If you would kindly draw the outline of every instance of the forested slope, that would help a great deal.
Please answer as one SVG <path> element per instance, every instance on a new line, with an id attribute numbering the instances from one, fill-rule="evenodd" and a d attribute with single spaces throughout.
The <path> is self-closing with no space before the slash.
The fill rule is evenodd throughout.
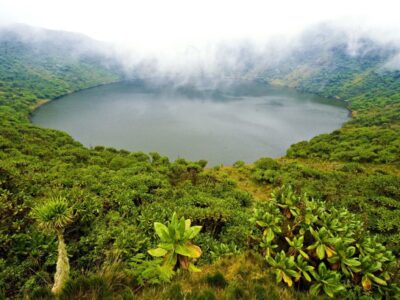
<path id="1" fill-rule="evenodd" d="M 266 73 L 266 80 L 329 96 L 338 96 L 349 101 L 355 112 L 355 118 L 337 131 L 291 147 L 286 158 L 275 160 L 265 158 L 248 167 L 239 162 L 232 167 L 205 168 L 206 161 L 188 162 L 182 159 L 172 162 L 156 153 L 131 152 L 99 146 L 89 150 L 64 133 L 31 125 L 28 121 L 28 114 L 38 103 L 79 89 L 119 80 L 118 67 L 103 63 L 108 59 L 97 54 L 78 53 L 44 41 L 33 43 L 11 33 L 1 35 L 0 44 L 0 164 L 0 298 L 53 298 L 50 291 L 56 266 L 59 235 L 40 225 L 49 220 L 52 204 L 57 209 L 67 206 L 68 214 L 61 232 L 69 255 L 70 277 L 60 297 L 64 299 L 115 298 L 236 299 L 240 298 L 269 299 L 312 298 L 310 294 L 343 297 L 378 296 L 394 297 L 399 294 L 397 261 L 381 242 L 397 256 L 399 252 L 400 196 L 398 129 L 399 116 L 397 92 L 400 85 L 396 72 L 378 73 L 378 67 L 390 53 L 372 63 L 369 56 L 363 59 L 349 55 L 342 59 L 351 64 L 349 74 L 341 81 L 330 75 L 331 71 L 340 74 L 340 70 L 324 69 L 325 63 L 306 78 L 299 77 L 294 86 L 295 61 L 289 74 Z M 191 220 L 192 226 L 202 226 L 198 234 L 191 234 L 186 250 L 180 249 L 179 263 L 169 268 L 147 251 L 157 246 L 165 248 L 150 253 L 161 254 L 172 249 L 158 241 L 166 234 L 154 228 L 154 222 L 167 223 L 175 213 Z M 379 85 L 367 76 L 351 88 L 355 77 L 364 75 L 364 64 L 383 83 Z M 204 271 L 194 275 L 183 270 L 189 263 L 188 258 Z M 179 230 L 190 230 L 187 222 L 172 228 L 176 239 Z M 330 66 L 339 65 L 334 54 L 328 61 Z M 315 146 L 318 140 L 326 140 L 326 145 Z M 272 197 L 264 191 L 277 190 Z M 202 252 L 200 258 L 195 244 Z M 341 247 L 352 250 L 342 252 Z M 369 230 L 376 237 L 370 238 Z"/>
<path id="2" fill-rule="evenodd" d="M 302 91 L 314 93 L 329 98 L 341 99 L 347 102 L 353 113 L 353 119 L 342 128 L 330 134 L 318 136 L 309 142 L 302 142 L 289 148 L 288 157 L 303 157 L 356 162 L 400 163 L 399 136 L 398 132 L 399 126 L 400 78 L 400 71 L 390 64 L 399 51 L 392 45 L 380 45 L 367 38 L 359 38 L 351 48 L 344 34 L 339 32 L 340 38 L 329 38 L 336 35 L 332 28 L 326 28 L 327 31 L 305 34 L 301 44 L 307 46 L 294 50 L 287 62 L 281 66 L 266 71 L 263 75 L 268 83 L 290 86 Z"/>
<path id="3" fill-rule="evenodd" d="M 71 92 L 101 84 L 116 81 L 121 78 L 115 63 L 108 61 L 108 57 L 95 50 L 99 45 L 86 37 L 68 33 L 35 29 L 21 25 L 21 26 L 0 29 L 0 113 L 3 118 L 25 119 L 32 108 L 40 102 L 52 99 Z"/>

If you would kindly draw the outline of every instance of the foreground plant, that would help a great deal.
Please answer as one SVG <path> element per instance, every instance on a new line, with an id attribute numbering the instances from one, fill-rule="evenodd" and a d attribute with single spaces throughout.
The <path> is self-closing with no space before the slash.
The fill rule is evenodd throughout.
<path id="1" fill-rule="evenodd" d="M 323 293 L 330 297 L 337 297 L 346 290 L 350 293 L 360 291 L 368 295 L 372 294 L 390 298 L 399 293 L 399 289 L 393 282 L 394 275 L 390 272 L 394 269 L 396 259 L 392 253 L 374 239 L 368 237 L 368 233 L 363 230 L 364 224 L 345 209 L 328 208 L 324 202 L 311 199 L 305 195 L 297 196 L 291 187 L 283 187 L 272 195 L 272 199 L 268 203 L 260 204 L 251 220 L 256 226 L 252 238 L 258 241 L 259 248 L 275 274 L 278 283 L 283 281 L 290 287 L 296 282 L 296 286 L 309 290 L 312 294 L 317 295 Z"/>
<path id="2" fill-rule="evenodd" d="M 73 222 L 73 217 L 72 210 L 69 206 L 65 198 L 61 197 L 53 198 L 43 205 L 35 209 L 34 214 L 40 227 L 48 231 L 57 235 L 58 241 L 58 255 L 56 267 L 56 272 L 54 276 L 54 284 L 51 291 L 55 296 L 59 296 L 61 293 L 69 276 L 69 271 L 70 269 L 68 256 L 66 246 L 64 240 L 64 230 L 66 226 Z"/>
<path id="3" fill-rule="evenodd" d="M 293 279 L 297 282 L 300 278 L 300 273 L 296 269 L 296 264 L 294 260 L 294 256 L 286 256 L 283 250 L 274 257 L 273 259 L 272 256 L 266 256 L 267 261 L 274 269 L 276 276 L 277 284 L 283 280 L 290 288 L 293 284 Z"/>
<path id="4" fill-rule="evenodd" d="M 324 263 L 320 263 L 318 267 L 318 272 L 312 272 L 313 276 L 315 279 L 314 284 L 310 288 L 310 292 L 314 295 L 318 295 L 322 291 L 330 297 L 334 297 L 335 295 L 340 293 L 346 290 L 344 286 L 341 281 L 341 274 L 338 272 L 332 271 L 327 268 Z"/>
<path id="5" fill-rule="evenodd" d="M 167 225 L 157 222 L 154 223 L 155 232 L 161 240 L 157 248 L 148 251 L 149 254 L 155 257 L 163 257 L 164 259 L 162 266 L 162 270 L 167 276 L 165 277 L 171 277 L 174 271 L 180 268 L 194 272 L 198 272 L 201 270 L 194 266 L 194 260 L 200 257 L 202 253 L 201 248 L 195 245 L 190 241 L 200 232 L 202 226 L 191 226 L 191 222 L 190 219 L 185 220 L 183 217 L 179 219 L 177 218 L 176 213 L 174 213 L 171 220 Z"/>

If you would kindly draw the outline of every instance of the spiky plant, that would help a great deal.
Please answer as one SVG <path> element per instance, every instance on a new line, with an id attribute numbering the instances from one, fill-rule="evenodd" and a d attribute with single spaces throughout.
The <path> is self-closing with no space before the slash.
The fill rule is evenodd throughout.
<path id="1" fill-rule="evenodd" d="M 55 197 L 57 198 L 52 198 L 44 204 L 38 207 L 34 210 L 34 214 L 39 226 L 48 231 L 57 235 L 58 241 L 58 255 L 56 267 L 56 272 L 54 276 L 54 284 L 51 291 L 56 296 L 60 295 L 64 287 L 69 275 L 69 269 L 70 269 L 67 251 L 64 239 L 64 228 L 73 221 L 73 215 L 72 210 L 69 206 L 65 198 L 61 197 Z"/>

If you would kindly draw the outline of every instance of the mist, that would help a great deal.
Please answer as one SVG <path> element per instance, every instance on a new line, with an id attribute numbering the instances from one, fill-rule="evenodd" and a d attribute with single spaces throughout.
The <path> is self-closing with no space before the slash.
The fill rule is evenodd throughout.
<path id="1" fill-rule="evenodd" d="M 266 70 L 275 68 L 302 52 L 327 49 L 336 45 L 344 45 L 351 56 L 365 55 L 379 47 L 390 49 L 387 60 L 381 67 L 391 70 L 399 68 L 400 28 L 397 13 L 399 6 L 395 1 L 322 1 L 313 0 L 298 2 L 285 0 L 278 3 L 266 1 L 204 1 L 200 2 L 175 0 L 169 1 L 74 1 L 42 1 L 0 0 L 0 26 L 18 23 L 36 26 L 35 30 L 19 25 L 17 32 L 26 41 L 40 43 L 46 41 L 60 42 L 59 47 L 70 47 L 69 52 L 77 57 L 89 52 L 101 54 L 105 63 L 118 63 L 128 78 L 138 78 L 163 82 L 170 80 L 177 85 L 190 83 L 203 84 L 218 84 L 218 79 L 234 78 L 255 79 Z M 41 28 L 66 31 L 61 37 L 58 33 L 39 29 Z M 366 38 L 374 43 L 365 43 Z M 76 36 L 67 32 L 80 33 Z"/>

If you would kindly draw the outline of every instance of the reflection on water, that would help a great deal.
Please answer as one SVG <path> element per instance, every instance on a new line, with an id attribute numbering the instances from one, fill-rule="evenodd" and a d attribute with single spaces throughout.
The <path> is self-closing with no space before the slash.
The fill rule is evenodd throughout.
<path id="1" fill-rule="evenodd" d="M 155 88 L 139 83 L 121 83 L 104 86 L 83 91 L 63 97 L 42 107 L 33 115 L 32 122 L 41 126 L 59 129 L 67 132 L 87 146 L 104 145 L 136 151 L 156 151 L 173 159 L 182 157 L 193 160 L 206 159 L 212 165 L 221 163 L 230 164 L 238 160 L 251 162 L 262 156 L 281 157 L 290 145 L 296 142 L 309 139 L 318 134 L 334 130 L 347 120 L 348 113 L 343 105 L 312 96 L 281 88 L 273 88 L 260 83 L 243 82 L 226 85 L 216 90 L 201 90 L 190 87 L 175 89 L 164 87 Z"/>

